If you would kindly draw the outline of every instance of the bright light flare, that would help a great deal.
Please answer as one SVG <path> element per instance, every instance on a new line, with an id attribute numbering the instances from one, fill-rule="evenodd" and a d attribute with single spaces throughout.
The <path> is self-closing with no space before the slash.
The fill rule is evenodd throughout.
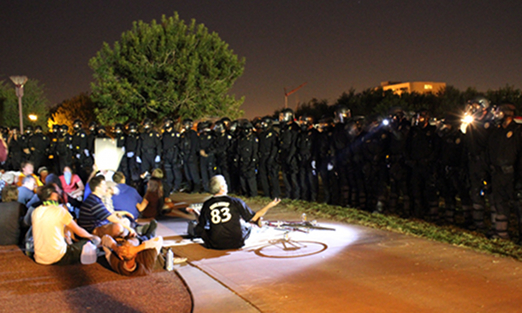
<path id="1" fill-rule="evenodd" d="M 472 123 L 473 121 L 473 117 L 470 115 L 465 115 L 463 119 L 462 120 L 463 123 L 468 124 Z"/>
<path id="2" fill-rule="evenodd" d="M 30 120 L 34 122 L 35 120 L 36 122 L 38 118 L 37 115 L 33 114 L 29 114 L 28 117 Z"/>

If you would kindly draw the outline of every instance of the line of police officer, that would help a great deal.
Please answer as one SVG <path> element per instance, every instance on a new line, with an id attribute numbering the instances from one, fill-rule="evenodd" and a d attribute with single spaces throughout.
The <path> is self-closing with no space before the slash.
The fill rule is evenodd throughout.
<path id="1" fill-rule="evenodd" d="M 420 109 L 411 122 L 401 108 L 393 108 L 386 119 L 375 116 L 352 118 L 348 108 L 341 106 L 337 108 L 335 116 L 323 118 L 316 125 L 310 116 L 300 116 L 297 124 L 292 109 L 283 109 L 277 127 L 269 116 L 260 119 L 233 121 L 225 117 L 213 123 L 206 121 L 198 123 L 196 132 L 190 119 L 183 120 L 178 131 L 172 119 L 165 119 L 161 134 L 156 131 L 150 119 L 143 121 L 141 133 L 136 122 L 131 122 L 125 127 L 121 124 L 115 125 L 114 130 L 117 145 L 126 151 L 120 166 L 130 182 L 138 182 L 143 172 L 163 167 L 165 174 L 165 192 L 184 190 L 190 192 L 208 191 L 208 181 L 214 174 L 223 174 L 232 192 L 253 197 L 258 194 L 258 185 L 263 195 L 273 198 L 282 196 L 279 172 L 282 177 L 285 197 L 355 207 L 372 212 L 393 213 L 408 217 L 422 218 L 433 222 L 453 224 L 457 222 L 463 226 L 486 233 L 494 237 L 509 238 L 508 223 L 512 207 L 521 221 L 522 184 L 520 148 L 521 128 L 514 120 L 514 106 L 502 105 L 494 109 L 485 98 L 479 98 L 469 103 L 466 115 L 470 120 L 463 123 L 461 114 L 448 114 L 440 124 L 431 125 L 429 111 Z M 67 126 L 56 126 L 48 137 L 37 126 L 34 135 L 29 127 L 22 137 L 13 130 L 9 140 L 11 167 L 16 170 L 16 160 L 29 159 L 39 168 L 47 152 L 56 171 L 60 172 L 64 165 L 73 165 L 82 178 L 86 177 L 93 164 L 94 138 L 107 137 L 104 127 L 91 122 L 89 135 L 83 130 L 81 120 L 75 120 L 73 135 L 68 134 Z M 490 218 L 491 229 L 486 229 L 485 217 Z M 486 198 L 489 203 L 489 215 L 486 217 Z M 445 201 L 441 212 L 439 203 L 441 198 Z M 460 209 L 456 208 L 460 198 Z M 522 222 L 518 232 L 522 233 Z"/>

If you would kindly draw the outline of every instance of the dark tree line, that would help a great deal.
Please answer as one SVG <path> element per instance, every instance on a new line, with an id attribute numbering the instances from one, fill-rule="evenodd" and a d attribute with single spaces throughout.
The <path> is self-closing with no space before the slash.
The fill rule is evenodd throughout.
<path id="1" fill-rule="evenodd" d="M 428 109 L 434 117 L 442 118 L 446 113 L 463 111 L 468 101 L 480 96 L 486 97 L 490 101 L 492 105 L 499 105 L 503 103 L 510 103 L 516 106 L 518 114 L 522 114 L 522 91 L 512 86 L 507 86 L 494 90 L 489 90 L 485 92 L 480 92 L 473 88 L 468 88 L 462 91 L 452 86 L 448 86 L 444 89 L 436 93 L 429 93 L 425 94 L 415 93 L 403 93 L 400 95 L 394 94 L 391 90 L 383 91 L 382 88 L 372 88 L 366 89 L 360 92 L 356 92 L 353 88 L 341 95 L 334 104 L 329 104 L 327 100 L 323 100 L 313 99 L 306 103 L 300 103 L 296 111 L 297 116 L 306 114 L 313 117 L 318 120 L 325 116 L 332 117 L 336 107 L 339 105 L 344 105 L 350 108 L 353 116 L 361 115 L 366 116 L 374 114 L 382 115 L 386 115 L 390 108 L 400 106 L 406 111 L 414 112 L 420 109 Z M 277 110 L 274 115 L 279 115 Z"/>

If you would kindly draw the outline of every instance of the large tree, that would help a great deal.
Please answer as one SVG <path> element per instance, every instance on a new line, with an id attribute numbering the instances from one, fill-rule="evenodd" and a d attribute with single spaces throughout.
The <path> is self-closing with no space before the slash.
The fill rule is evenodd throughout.
<path id="1" fill-rule="evenodd" d="M 34 126 L 38 125 L 45 127 L 47 122 L 48 114 L 48 106 L 49 102 L 45 94 L 45 90 L 44 85 L 37 80 L 30 78 L 24 86 L 24 94 L 22 99 L 23 123 L 24 127 L 30 125 Z M 9 81 L 0 81 L 0 126 L 19 127 L 19 114 L 18 99 L 15 90 L 15 86 Z M 31 113 L 37 116 L 37 121 L 30 121 L 28 117 Z"/>
<path id="2" fill-rule="evenodd" d="M 171 17 L 163 16 L 159 24 L 154 20 L 149 24 L 140 21 L 134 22 L 132 30 L 123 33 L 120 40 L 111 47 L 105 42 L 100 51 L 90 61 L 90 66 L 94 71 L 95 81 L 92 85 L 92 97 L 97 107 L 95 111 L 99 121 L 104 124 L 142 119 L 148 117 L 154 120 L 160 120 L 167 116 L 172 117 L 183 117 L 197 118 L 213 116 L 229 116 L 234 118 L 243 114 L 239 108 L 244 99 L 237 100 L 228 93 L 236 79 L 242 75 L 244 68 L 244 59 L 239 59 L 222 39 L 215 32 L 209 33 L 208 29 L 202 24 L 197 25 L 194 19 L 188 26 L 176 13 Z"/>

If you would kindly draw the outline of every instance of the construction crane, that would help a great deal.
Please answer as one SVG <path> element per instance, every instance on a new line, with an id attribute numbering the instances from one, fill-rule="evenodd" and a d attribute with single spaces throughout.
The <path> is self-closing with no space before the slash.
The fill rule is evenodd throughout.
<path id="1" fill-rule="evenodd" d="M 305 82 L 296 88 L 288 92 L 287 93 L 286 87 L 284 87 L 285 101 L 285 108 L 289 107 L 288 106 L 288 96 L 296 92 L 301 88 L 307 84 L 307 82 Z"/>

